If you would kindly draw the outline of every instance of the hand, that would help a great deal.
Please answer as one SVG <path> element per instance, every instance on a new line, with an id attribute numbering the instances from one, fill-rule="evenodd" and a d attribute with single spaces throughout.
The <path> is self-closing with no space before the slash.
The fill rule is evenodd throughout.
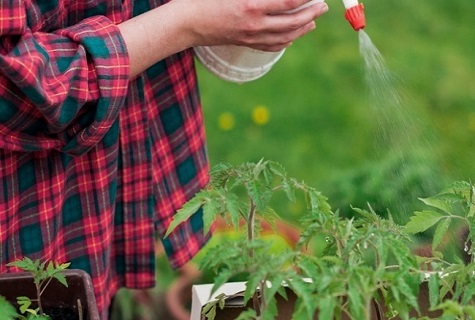
<path id="1" fill-rule="evenodd" d="M 187 26 L 193 37 L 193 46 L 200 45 L 219 45 L 228 44 L 241 45 L 265 51 L 279 51 L 288 46 L 297 39 L 315 28 L 315 19 L 327 11 L 328 7 L 325 2 L 318 3 L 292 13 L 286 12 L 295 10 L 309 0 L 185 0 L 173 0 L 176 4 L 180 3 L 184 9 L 184 16 L 190 19 Z"/>

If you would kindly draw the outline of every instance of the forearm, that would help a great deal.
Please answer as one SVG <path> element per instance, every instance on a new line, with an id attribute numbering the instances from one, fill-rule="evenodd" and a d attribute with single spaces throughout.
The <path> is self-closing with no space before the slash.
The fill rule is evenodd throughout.
<path id="1" fill-rule="evenodd" d="M 192 44 L 192 39 L 187 31 L 184 23 L 181 23 L 185 17 L 179 16 L 181 1 L 173 1 L 126 21 L 118 25 L 127 47 L 130 63 L 130 78 L 132 79 L 152 65 L 161 60 L 173 54 L 189 48 Z"/>

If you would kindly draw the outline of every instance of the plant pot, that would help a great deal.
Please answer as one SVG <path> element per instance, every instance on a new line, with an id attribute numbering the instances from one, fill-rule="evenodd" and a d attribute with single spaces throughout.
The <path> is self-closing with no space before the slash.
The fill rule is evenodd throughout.
<path id="1" fill-rule="evenodd" d="M 243 294 L 239 294 L 244 292 L 246 283 L 244 282 L 225 283 L 213 296 L 210 300 L 210 295 L 213 284 L 194 285 L 192 289 L 192 307 L 190 320 L 205 320 L 206 318 L 202 314 L 202 309 L 206 304 L 214 299 L 219 294 L 223 293 L 233 298 L 226 299 L 226 303 L 223 309 L 217 308 L 215 320 L 225 320 L 237 318 L 242 311 L 252 307 L 252 301 L 245 305 L 243 303 Z M 416 310 L 411 311 L 410 317 L 427 316 L 431 319 L 436 319 L 441 315 L 441 311 L 429 311 L 429 292 L 427 282 L 423 282 L 420 286 L 418 298 L 418 302 L 420 310 L 420 315 L 417 314 Z M 278 315 L 276 320 L 288 320 L 292 319 L 295 303 L 297 298 L 294 292 L 287 290 L 287 300 L 280 296 L 277 296 Z M 370 311 L 371 315 L 370 320 L 382 320 L 389 319 L 385 315 L 388 310 L 384 305 L 373 300 Z M 346 320 L 351 319 L 343 314 L 342 319 Z M 318 312 L 313 319 L 319 319 Z M 391 319 L 402 319 L 397 316 Z"/>
<path id="2" fill-rule="evenodd" d="M 220 287 L 213 296 L 213 299 L 210 299 L 210 295 L 213 285 L 213 284 L 194 285 L 192 291 L 192 307 L 190 320 L 204 320 L 206 319 L 202 312 L 203 307 L 210 301 L 211 301 L 218 295 L 223 293 L 233 298 L 227 299 L 223 309 L 217 308 L 215 320 L 225 320 L 237 318 L 241 312 L 251 307 L 252 303 L 250 300 L 247 305 L 243 305 L 243 294 L 246 284 L 245 282 L 234 282 L 232 283 L 227 283 Z M 277 297 L 277 301 L 278 315 L 275 320 L 288 320 L 292 319 L 293 314 L 297 297 L 294 292 L 288 289 L 286 293 L 288 298 L 286 299 L 279 295 Z M 378 320 L 384 319 L 382 312 L 382 310 L 377 303 L 373 303 L 371 310 L 371 319 Z M 345 320 L 349 320 L 349 318 L 343 315 L 341 319 Z M 319 319 L 318 313 L 316 313 L 314 319 Z"/>
<path id="3" fill-rule="evenodd" d="M 71 319 L 80 319 L 78 314 L 82 313 L 82 320 L 100 320 L 91 280 L 90 276 L 86 272 L 81 270 L 72 269 L 63 271 L 69 287 L 66 287 L 55 279 L 52 279 L 48 286 L 41 297 L 42 304 L 45 312 L 51 316 L 53 320 L 58 319 L 64 320 Z M 36 294 L 36 289 L 31 274 L 24 272 L 8 273 L 0 275 L 0 295 L 5 297 L 9 302 L 18 307 L 16 300 L 20 296 L 25 296 L 35 300 Z M 64 312 L 64 315 L 55 316 L 55 312 Z"/>

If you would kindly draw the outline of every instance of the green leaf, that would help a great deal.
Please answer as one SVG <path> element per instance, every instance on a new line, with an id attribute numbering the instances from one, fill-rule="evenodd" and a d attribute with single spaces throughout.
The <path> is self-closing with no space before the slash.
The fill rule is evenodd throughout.
<path id="1" fill-rule="evenodd" d="M 447 232 L 451 223 L 451 219 L 450 218 L 446 218 L 443 222 L 438 224 L 435 230 L 432 243 L 432 250 L 435 250 L 440 244 L 441 243 L 444 236 Z"/>
<path id="2" fill-rule="evenodd" d="M 17 260 L 13 262 L 7 264 L 7 266 L 12 267 L 16 267 L 23 270 L 23 271 L 30 272 L 35 272 L 37 269 L 39 264 L 39 260 L 32 261 L 30 258 L 26 257 L 25 257 L 21 260 Z"/>
<path id="3" fill-rule="evenodd" d="M 66 287 L 68 287 L 68 285 L 65 275 L 61 273 L 57 273 L 52 276 L 57 279 L 60 283 Z"/>
<path id="4" fill-rule="evenodd" d="M 319 319 L 334 319 L 334 315 L 336 304 L 335 298 L 330 295 L 322 296 L 319 300 Z"/>
<path id="5" fill-rule="evenodd" d="M 411 218 L 410 216 L 410 221 L 406 224 L 405 231 L 409 233 L 419 233 L 425 231 L 437 223 L 440 219 L 445 216 L 440 213 L 432 211 L 420 211 L 415 213 Z"/>
<path id="6" fill-rule="evenodd" d="M 71 263 L 69 262 L 67 263 L 63 263 L 58 265 L 57 263 L 56 268 L 57 269 L 64 270 L 68 268 L 69 268 L 69 267 Z"/>
<path id="7" fill-rule="evenodd" d="M 443 198 L 440 198 L 436 196 L 437 197 L 423 198 L 418 198 L 427 205 L 441 210 L 446 213 L 449 214 L 452 212 L 453 208 L 450 202 Z"/>
<path id="8" fill-rule="evenodd" d="M 206 319 L 211 320 L 213 320 L 216 316 L 216 304 L 212 304 L 210 309 L 205 313 Z"/>
<path id="9" fill-rule="evenodd" d="M 47 274 L 51 274 L 53 273 L 55 269 L 54 265 L 52 261 L 50 261 L 47 265 L 47 266 L 46 270 Z"/>
<path id="10" fill-rule="evenodd" d="M 281 291 L 282 286 L 284 285 L 282 284 L 285 279 L 285 274 L 281 273 L 275 276 L 275 278 L 271 279 L 270 282 L 270 288 L 266 288 L 266 293 L 265 297 L 267 301 L 265 302 L 270 304 L 270 300 L 274 298 L 277 292 Z"/>
<path id="11" fill-rule="evenodd" d="M 254 272 L 256 273 L 251 274 L 247 282 L 246 283 L 246 288 L 244 296 L 244 303 L 245 303 L 250 300 L 253 296 L 259 289 L 260 282 L 262 281 L 263 277 L 262 278 L 262 273 L 258 272 Z"/>
<path id="12" fill-rule="evenodd" d="M 210 231 L 212 224 L 215 219 L 217 214 L 219 214 L 219 208 L 220 204 L 213 198 L 207 198 L 203 206 L 203 232 L 206 234 Z"/>
<path id="13" fill-rule="evenodd" d="M 307 319 L 312 319 L 314 315 L 315 309 L 316 307 L 315 302 L 312 297 L 313 297 L 312 287 L 311 284 L 305 282 L 302 280 L 296 279 L 290 283 L 289 281 L 289 286 L 295 293 L 298 298 L 297 300 L 302 302 L 302 308 L 304 308 Z"/>
<path id="14" fill-rule="evenodd" d="M 248 185 L 249 189 L 249 195 L 252 199 L 255 205 L 258 212 L 263 212 L 268 205 L 272 195 L 272 189 L 265 185 L 264 185 L 259 181 L 255 181 Z"/>
<path id="15" fill-rule="evenodd" d="M 468 318 L 470 319 L 475 319 L 475 306 L 471 305 L 468 305 L 463 307 L 463 312 L 470 317 Z"/>
<path id="16" fill-rule="evenodd" d="M 469 304 L 469 301 L 473 300 L 473 299 L 475 295 L 475 282 L 472 282 L 465 286 L 462 301 L 462 305 L 466 305 Z"/>
<path id="17" fill-rule="evenodd" d="M 275 320 L 278 314 L 277 302 L 275 299 L 271 299 L 267 305 L 266 306 L 265 310 L 263 310 L 262 315 L 262 320 Z"/>
<path id="18" fill-rule="evenodd" d="M 428 285 L 429 293 L 429 297 L 430 307 L 433 308 L 439 303 L 439 276 L 436 274 L 431 274 L 429 278 Z"/>
<path id="19" fill-rule="evenodd" d="M 15 319 L 17 315 L 16 310 L 3 296 L 0 296 L 0 319 L 7 320 L 11 320 Z"/>
<path id="20" fill-rule="evenodd" d="M 27 312 L 32 303 L 30 299 L 31 298 L 29 298 L 25 296 L 21 296 L 17 297 L 17 304 L 18 302 L 20 312 L 23 314 Z"/>
<path id="21" fill-rule="evenodd" d="M 222 285 L 228 281 L 233 274 L 230 270 L 226 269 L 222 270 L 221 269 L 219 273 L 214 279 L 214 283 L 210 294 L 211 297 Z"/>
<path id="22" fill-rule="evenodd" d="M 233 193 L 228 193 L 226 196 L 226 206 L 227 212 L 231 219 L 231 223 L 235 228 L 236 231 L 239 227 L 239 222 L 241 218 L 241 213 L 239 209 L 239 199 L 237 195 Z"/>
<path id="23" fill-rule="evenodd" d="M 219 303 L 219 300 L 215 301 L 212 301 L 205 304 L 202 308 L 202 314 L 205 315 L 210 311 L 213 306 L 215 306 L 218 301 Z"/>
<path id="24" fill-rule="evenodd" d="M 200 209 L 203 204 L 203 199 L 202 194 L 205 191 L 200 191 L 195 197 L 190 200 L 180 209 L 177 212 L 174 216 L 172 221 L 166 232 L 165 237 L 168 237 L 171 232 L 180 224 L 188 219 Z"/>
<path id="25" fill-rule="evenodd" d="M 216 298 L 218 301 L 218 305 L 220 309 L 223 309 L 225 307 L 226 301 L 226 296 L 225 294 L 221 294 L 216 297 Z"/>

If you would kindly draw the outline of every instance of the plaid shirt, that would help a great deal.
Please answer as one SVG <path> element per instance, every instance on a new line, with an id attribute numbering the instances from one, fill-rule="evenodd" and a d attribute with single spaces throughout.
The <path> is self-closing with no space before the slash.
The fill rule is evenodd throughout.
<path id="1" fill-rule="evenodd" d="M 34 1 L 1 1 L 0 12 L 0 272 L 16 271 L 5 267 L 7 263 L 24 256 L 71 263 L 71 267 L 86 270 L 92 276 L 99 309 L 105 319 L 110 298 L 122 286 L 141 288 L 153 286 L 155 282 L 155 232 L 162 236 L 177 209 L 208 182 L 208 168 L 201 106 L 199 99 L 193 57 L 190 50 L 172 56 L 151 67 L 134 81 L 129 82 L 129 63 L 125 45 L 116 24 L 161 4 L 159 0 L 80 0 Z M 202 231 L 201 211 L 162 242 L 172 265 L 177 268 L 188 261 L 207 240 Z"/>

